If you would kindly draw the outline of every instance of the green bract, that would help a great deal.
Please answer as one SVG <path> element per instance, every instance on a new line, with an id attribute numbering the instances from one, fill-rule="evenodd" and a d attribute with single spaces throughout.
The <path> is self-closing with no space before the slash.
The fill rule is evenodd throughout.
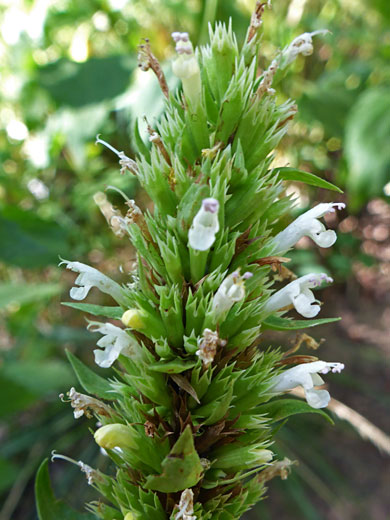
<path id="1" fill-rule="evenodd" d="M 279 235 L 279 221 L 291 211 L 292 201 L 285 193 L 284 181 L 291 179 L 332 189 L 336 187 L 302 171 L 284 168 L 272 169 L 273 154 L 297 109 L 293 101 L 279 102 L 272 85 L 298 54 L 311 54 L 311 33 L 297 38 L 261 73 L 259 59 L 260 19 L 264 5 L 258 2 L 243 48 L 239 49 L 232 28 L 219 24 L 210 33 L 210 44 L 194 51 L 186 33 L 173 33 L 178 55 L 173 68 L 184 88 L 168 93 L 147 45 L 142 46 L 142 68 L 156 71 L 167 97 L 164 114 L 153 129 L 149 127 L 150 147 L 143 143 L 134 161 L 112 148 L 118 154 L 122 168 L 136 175 L 154 205 L 153 213 L 143 212 L 130 200 L 125 218 L 117 210 L 104 214 L 115 233 L 127 235 L 138 253 L 138 263 L 124 287 L 79 262 L 65 262 L 68 268 L 79 273 L 72 295 L 80 301 L 93 286 L 111 295 L 117 303 L 109 307 L 76 303 L 71 305 L 102 319 L 89 325 L 101 334 L 94 359 L 102 367 L 115 366 L 115 379 L 102 379 L 69 354 L 81 386 L 96 397 L 109 402 L 103 407 L 73 391 L 68 395 L 77 416 L 94 414 L 102 424 L 95 437 L 115 463 L 116 474 L 91 473 L 92 483 L 103 496 L 103 501 L 89 504 L 89 510 L 103 520 L 141 519 L 236 520 L 263 496 L 265 482 L 277 474 L 285 475 L 290 461 L 278 462 L 273 447 L 274 424 L 290 415 L 326 406 L 329 393 L 315 388 L 321 382 L 320 373 L 342 370 L 342 364 L 319 362 L 309 355 L 297 371 L 283 366 L 299 363 L 298 358 L 286 358 L 278 349 L 258 350 L 255 342 L 264 327 L 291 331 L 331 320 L 296 321 L 281 316 L 294 307 L 303 317 L 313 317 L 320 311 L 311 289 L 330 279 L 324 274 L 307 275 L 275 291 L 272 267 L 281 267 L 285 255 L 299 237 L 326 232 L 320 218 L 338 204 L 323 204 L 319 210 L 308 212 Z M 283 392 L 301 385 L 315 407 L 283 397 Z M 122 318 L 122 326 L 107 324 L 106 318 Z"/>

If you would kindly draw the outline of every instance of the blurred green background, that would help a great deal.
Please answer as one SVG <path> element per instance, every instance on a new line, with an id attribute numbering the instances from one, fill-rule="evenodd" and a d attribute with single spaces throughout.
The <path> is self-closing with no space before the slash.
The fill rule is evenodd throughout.
<path id="1" fill-rule="evenodd" d="M 133 176 L 120 176 L 116 156 L 94 144 L 96 133 L 131 156 L 137 148 L 131 136 L 138 116 L 144 138 L 144 114 L 152 125 L 163 109 L 163 98 L 152 72 L 144 73 L 137 69 L 136 57 L 139 40 L 148 36 L 172 86 L 169 61 L 173 53 L 170 32 L 187 30 L 195 43 L 206 42 L 208 21 L 231 19 L 239 40 L 243 39 L 255 0 L 0 0 L 0 471 L 0 520 L 35 520 L 33 481 L 38 464 L 54 449 L 103 468 L 106 462 L 91 443 L 86 420 L 74 421 L 70 407 L 60 402 L 58 395 L 77 383 L 63 353 L 66 347 L 92 365 L 93 338 L 86 330 L 82 314 L 59 303 L 69 300 L 68 291 L 74 276 L 58 268 L 59 257 L 86 262 L 116 277 L 131 266 L 134 256 L 128 243 L 112 235 L 93 200 L 93 194 L 113 184 L 133 197 L 144 198 Z M 323 294 L 324 316 L 341 315 L 343 322 L 316 330 L 312 336 L 328 338 L 322 347 L 321 358 L 345 362 L 347 370 L 331 383 L 331 394 L 389 433 L 389 380 L 386 375 L 390 346 L 390 3 L 386 0 L 275 0 L 273 8 L 264 13 L 262 52 L 265 66 L 279 48 L 301 33 L 326 28 L 332 33 L 315 38 L 315 51 L 312 57 L 298 59 L 283 82 L 279 98 L 294 97 L 300 110 L 275 158 L 279 166 L 289 165 L 318 174 L 343 188 L 348 208 L 327 224 L 339 230 L 338 243 L 330 250 L 320 251 L 304 240 L 293 254 L 293 267 L 298 275 L 319 268 L 329 270 L 337 282 Z M 333 428 L 315 418 L 299 419 L 280 431 L 279 451 L 301 462 L 287 482 L 271 482 L 268 500 L 248 515 L 248 519 L 321 520 L 388 519 L 390 479 L 387 455 L 381 455 L 374 445 L 361 439 L 347 422 L 337 421 Z M 78 506 L 94 496 L 77 469 L 58 462 L 51 466 L 56 492 Z M 299 211 L 319 202 L 331 199 L 333 194 L 297 185 L 290 187 L 298 194 Z M 287 344 L 291 337 L 264 337 L 263 344 L 272 341 Z M 121 198 L 109 191 L 110 200 L 119 206 Z M 92 293 L 91 301 L 102 303 L 102 297 Z"/>

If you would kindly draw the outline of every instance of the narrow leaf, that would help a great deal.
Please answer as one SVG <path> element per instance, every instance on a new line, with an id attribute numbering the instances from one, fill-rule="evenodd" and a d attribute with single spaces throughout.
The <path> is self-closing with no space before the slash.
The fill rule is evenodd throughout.
<path id="1" fill-rule="evenodd" d="M 257 409 L 258 413 L 267 414 L 275 421 L 279 421 L 296 414 L 307 413 L 314 413 L 322 415 L 325 418 L 332 424 L 334 423 L 331 417 L 321 409 L 312 408 L 306 401 L 295 399 L 289 399 L 285 398 L 272 401 L 264 405 Z"/>
<path id="2" fill-rule="evenodd" d="M 339 188 L 333 184 L 311 173 L 299 170 L 294 168 L 284 167 L 279 168 L 275 168 L 274 172 L 278 173 L 280 178 L 284 180 L 291 181 L 302 182 L 309 185 L 318 187 L 342 193 L 344 192 Z"/>
<path id="3" fill-rule="evenodd" d="M 53 492 L 50 481 L 50 477 L 48 469 L 48 459 L 45 459 L 39 468 L 36 476 L 35 487 L 35 494 L 38 516 L 39 520 L 92 520 L 96 517 L 91 514 L 78 512 L 69 507 L 65 502 L 56 498 Z"/>
<path id="4" fill-rule="evenodd" d="M 120 320 L 123 314 L 123 311 L 121 307 L 111 306 L 103 306 L 91 304 L 71 302 L 62 302 L 62 305 L 86 312 L 95 316 L 102 316 L 113 319 L 118 319 Z"/>
<path id="5" fill-rule="evenodd" d="M 177 374 L 182 372 L 188 370 L 196 365 L 196 361 L 185 361 L 178 358 L 178 359 L 171 361 L 154 363 L 148 366 L 149 369 L 153 371 L 171 374 Z"/>
<path id="6" fill-rule="evenodd" d="M 116 399 L 116 395 L 113 391 L 109 382 L 102 377 L 96 374 L 75 356 L 70 351 L 66 350 L 66 354 L 79 381 L 84 390 L 101 398 L 108 400 L 112 400 Z"/>
<path id="7" fill-rule="evenodd" d="M 273 316 L 269 316 L 262 324 L 264 328 L 275 330 L 296 330 L 303 329 L 334 322 L 340 321 L 342 319 L 340 317 L 334 318 L 329 318 L 306 320 L 295 320 Z"/>

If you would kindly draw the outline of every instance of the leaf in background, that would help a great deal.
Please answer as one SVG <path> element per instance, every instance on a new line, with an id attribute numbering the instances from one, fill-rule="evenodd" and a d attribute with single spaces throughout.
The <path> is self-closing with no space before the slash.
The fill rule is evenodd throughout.
<path id="1" fill-rule="evenodd" d="M 1 368 L 0 372 L 3 376 L 40 397 L 46 396 L 48 393 L 69 388 L 75 381 L 72 371 L 67 363 L 61 360 L 43 360 L 39 361 L 13 360 L 8 360 Z"/>
<path id="2" fill-rule="evenodd" d="M 352 209 L 357 210 L 371 198 L 382 194 L 384 185 L 390 181 L 390 92 L 388 88 L 372 88 L 363 93 L 353 107 L 347 119 L 345 131 L 345 154 L 349 167 L 349 171 L 346 181 L 346 186 L 349 192 Z"/>
<path id="3" fill-rule="evenodd" d="M 8 489 L 16 480 L 19 473 L 20 469 L 17 465 L 3 458 L 0 458 L 0 493 Z"/>
<path id="4" fill-rule="evenodd" d="M 339 188 L 333 184 L 311 173 L 299 170 L 294 168 L 284 167 L 279 168 L 275 168 L 274 172 L 278 173 L 280 178 L 284 180 L 291 181 L 304 182 L 305 184 L 339 192 L 340 193 L 344 192 Z"/>
<path id="5" fill-rule="evenodd" d="M 91 304 L 71 302 L 62 302 L 62 305 L 86 312 L 95 316 L 103 316 L 108 318 L 120 320 L 123 314 L 123 311 L 121 307 L 111 306 L 103 306 Z"/>
<path id="6" fill-rule="evenodd" d="M 316 409 L 312 407 L 305 401 L 297 399 L 279 399 L 261 406 L 258 410 L 261 413 L 269 414 L 275 421 L 281 420 L 296 414 L 307 413 L 314 413 L 322 415 L 325 418 L 332 424 L 334 424 L 333 420 L 327 413 L 320 409 Z"/>
<path id="7" fill-rule="evenodd" d="M 328 318 L 318 319 L 296 320 L 274 316 L 269 316 L 265 321 L 264 319 L 263 326 L 266 328 L 274 330 L 297 330 L 316 326 L 339 321 L 342 318 Z"/>
<path id="8" fill-rule="evenodd" d="M 37 511 L 39 520 L 92 520 L 96 518 L 95 515 L 87 513 L 81 513 L 72 509 L 64 502 L 56 498 L 51 487 L 50 478 L 48 467 L 48 458 L 42 462 L 42 463 L 37 472 L 35 484 L 35 492 Z"/>
<path id="9" fill-rule="evenodd" d="M 48 91 L 57 103 L 74 107 L 80 107 L 101 102 L 115 97 L 124 92 L 130 83 L 130 77 L 136 65 L 134 57 L 125 55 L 116 55 L 98 58 L 94 57 L 83 63 L 77 63 L 64 58 L 39 69 L 38 74 L 38 84 Z"/>
<path id="10" fill-rule="evenodd" d="M 117 398 L 111 387 L 109 381 L 96 374 L 76 357 L 70 351 L 66 350 L 67 356 L 80 383 L 84 390 L 101 398 L 108 400 L 113 400 Z"/>
<path id="11" fill-rule="evenodd" d="M 68 231 L 53 221 L 47 221 L 40 218 L 32 211 L 26 211 L 14 206 L 5 206 L 0 209 L 0 260 L 12 265 L 28 268 L 43 267 L 50 264 L 54 264 L 58 263 L 58 256 L 61 255 L 66 257 L 69 251 L 68 238 Z"/>
<path id="12" fill-rule="evenodd" d="M 37 395 L 27 389 L 21 385 L 3 376 L 0 370 L 0 391 L 1 395 L 6 396 L 6 399 L 1 399 L 0 404 L 0 418 L 15 414 L 27 408 L 38 400 Z"/>
<path id="13" fill-rule="evenodd" d="M 47 284 L 43 283 L 41 284 L 15 283 L 9 282 L 11 283 L 4 283 L 0 285 L 0 309 L 4 308 L 11 304 L 16 304 L 21 305 L 32 302 L 35 302 L 41 299 L 48 299 L 61 292 L 63 287 L 59 284 L 49 283 Z"/>
<path id="14" fill-rule="evenodd" d="M 77 108 L 64 107 L 48 117 L 46 126 L 43 132 L 47 142 L 51 144 L 57 140 L 60 145 L 60 149 L 64 144 L 68 150 L 68 158 L 73 163 L 72 167 L 79 170 L 85 167 L 86 159 L 86 143 L 90 141 L 94 141 L 97 134 L 104 124 L 108 117 L 110 109 L 105 102 L 100 104 L 92 105 Z"/>

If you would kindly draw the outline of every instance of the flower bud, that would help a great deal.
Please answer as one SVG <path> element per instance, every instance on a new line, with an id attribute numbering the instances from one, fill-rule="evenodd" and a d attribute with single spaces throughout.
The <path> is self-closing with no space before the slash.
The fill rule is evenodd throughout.
<path id="1" fill-rule="evenodd" d="M 126 326 L 136 330 L 141 330 L 145 328 L 145 323 L 143 320 L 143 312 L 137 309 L 130 309 L 126 311 L 125 311 L 121 319 L 122 323 Z"/>
<path id="2" fill-rule="evenodd" d="M 117 447 L 122 448 L 135 448 L 137 447 L 133 436 L 131 427 L 121 424 L 110 424 L 102 427 L 97 430 L 94 435 L 95 440 L 97 444 L 101 447 L 105 449 L 113 449 Z"/>
<path id="3" fill-rule="evenodd" d="M 124 520 L 135 520 L 134 514 L 130 512 L 129 512 L 125 515 Z"/>
<path id="4" fill-rule="evenodd" d="M 178 54 L 177 59 L 173 62 L 172 67 L 173 73 L 182 80 L 183 90 L 186 97 L 193 105 L 197 105 L 199 103 L 201 94 L 201 83 L 200 70 L 198 62 L 193 51 L 193 47 L 187 33 L 173 32 L 172 36 L 176 44 L 176 50 Z"/>

